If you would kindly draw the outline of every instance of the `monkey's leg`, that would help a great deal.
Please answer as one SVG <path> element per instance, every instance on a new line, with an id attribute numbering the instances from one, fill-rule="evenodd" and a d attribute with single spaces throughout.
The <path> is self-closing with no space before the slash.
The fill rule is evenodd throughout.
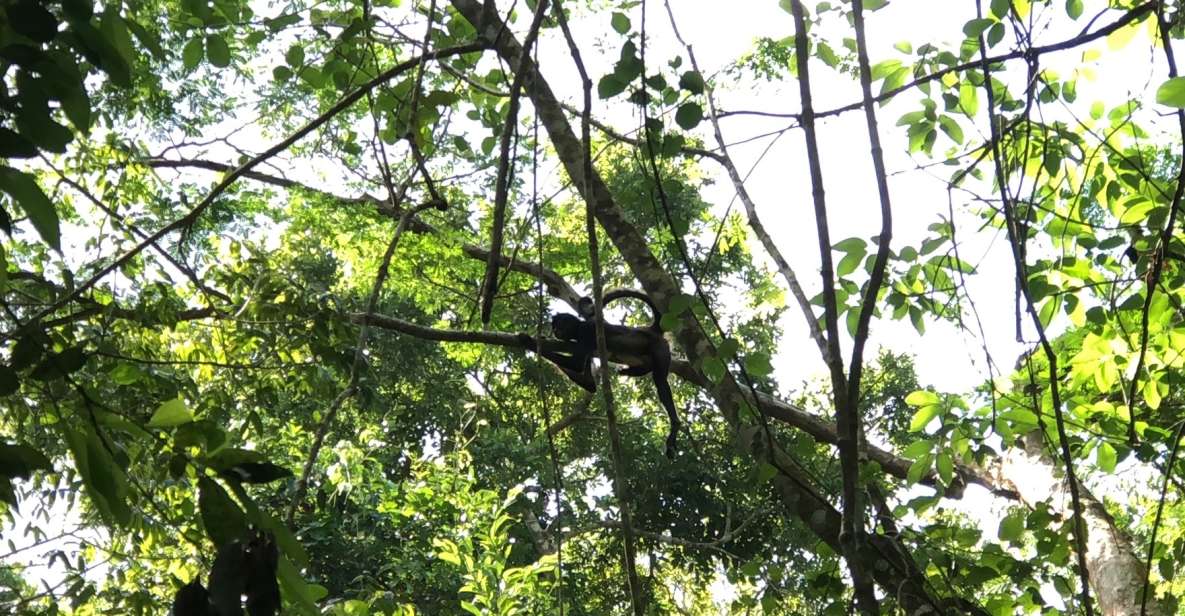
<path id="1" fill-rule="evenodd" d="M 565 355 L 544 350 L 543 356 L 563 371 L 569 379 L 591 393 L 596 393 L 596 386 L 591 369 L 591 356 Z"/>
<path id="2" fill-rule="evenodd" d="M 659 399 L 668 415 L 669 423 L 669 431 L 667 436 L 665 453 L 668 459 L 673 459 L 677 441 L 677 434 L 681 425 L 673 399 L 672 393 L 667 378 L 667 371 L 656 366 L 652 373 L 654 383 Z"/>

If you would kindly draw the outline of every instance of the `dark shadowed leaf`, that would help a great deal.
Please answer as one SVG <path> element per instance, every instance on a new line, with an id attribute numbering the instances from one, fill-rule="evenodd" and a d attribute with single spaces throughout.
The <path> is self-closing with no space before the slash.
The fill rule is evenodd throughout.
<path id="1" fill-rule="evenodd" d="M 199 480 L 199 507 L 201 518 L 207 534 L 216 545 L 225 546 L 246 536 L 248 524 L 243 512 L 218 483 L 203 475 Z"/>
<path id="2" fill-rule="evenodd" d="M 60 250 L 60 230 L 58 217 L 53 205 L 32 176 L 28 174 L 9 167 L 0 166 L 0 190 L 10 195 L 24 210 L 29 219 L 44 241 L 56 250 Z"/>
<path id="3" fill-rule="evenodd" d="M 67 349 L 59 353 L 49 355 L 43 362 L 33 369 L 30 375 L 34 380 L 48 381 L 65 377 L 81 369 L 85 364 L 88 357 L 83 346 L 79 345 Z"/>
<path id="4" fill-rule="evenodd" d="M 244 483 L 266 483 L 293 476 L 292 471 L 269 462 L 245 462 L 233 466 L 222 471 L 223 475 L 236 479 Z"/>
<path id="5" fill-rule="evenodd" d="M 0 443 L 0 476 L 9 478 L 26 479 L 30 477 L 33 471 L 38 470 L 53 471 L 52 463 L 44 454 L 28 445 L 5 443 Z"/>
<path id="6" fill-rule="evenodd" d="M 212 34 L 206 37 L 206 51 L 207 57 L 212 65 L 221 68 L 229 67 L 230 61 L 230 51 L 228 45 L 222 36 L 216 34 Z"/>
<path id="7" fill-rule="evenodd" d="M 173 616 L 217 616 L 210 601 L 209 593 L 196 577 L 193 581 L 179 589 L 175 595 L 172 610 Z"/>
<path id="8" fill-rule="evenodd" d="M 58 25 L 56 18 L 45 8 L 42 3 L 35 0 L 22 0 L 7 9 L 7 13 L 12 29 L 29 38 L 42 43 L 51 41 L 56 34 Z"/>
<path id="9" fill-rule="evenodd" d="M 675 117 L 677 124 L 684 129 L 688 130 L 692 129 L 702 121 L 703 117 L 703 112 L 700 105 L 694 102 L 690 102 L 682 105 L 677 109 Z"/>
<path id="10" fill-rule="evenodd" d="M 5 158 L 29 158 L 37 155 L 37 150 L 32 142 L 9 128 L 0 127 L 0 157 Z"/>

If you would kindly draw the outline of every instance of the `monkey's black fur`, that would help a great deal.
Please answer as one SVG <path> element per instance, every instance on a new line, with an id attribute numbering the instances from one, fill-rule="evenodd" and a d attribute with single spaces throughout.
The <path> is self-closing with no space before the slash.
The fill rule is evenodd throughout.
<path id="1" fill-rule="evenodd" d="M 680 422 L 667 378 L 670 370 L 671 356 L 669 345 L 663 335 L 660 326 L 661 315 L 648 295 L 632 289 L 614 289 L 604 295 L 603 304 L 622 298 L 640 299 L 651 309 L 654 319 L 651 325 L 644 328 L 604 323 L 606 346 L 610 361 L 625 365 L 619 372 L 627 376 L 651 375 L 659 398 L 669 417 L 669 430 L 666 442 L 666 454 L 669 459 L 674 455 Z M 565 313 L 553 315 L 551 322 L 553 335 L 558 339 L 573 343 L 573 347 L 562 352 L 543 350 L 542 355 L 558 367 L 574 382 L 590 392 L 596 392 L 596 384 L 592 374 L 591 361 L 597 350 L 596 325 L 592 319 L 594 310 L 591 298 L 581 298 L 577 307 L 583 318 Z M 527 350 L 536 350 L 537 346 L 534 338 L 526 334 L 519 334 L 519 340 Z"/>

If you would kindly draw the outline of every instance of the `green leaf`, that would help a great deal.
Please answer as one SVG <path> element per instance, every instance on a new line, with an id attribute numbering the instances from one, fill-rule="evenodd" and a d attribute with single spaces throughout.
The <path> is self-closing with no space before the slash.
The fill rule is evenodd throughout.
<path id="1" fill-rule="evenodd" d="M 206 51 L 207 57 L 212 65 L 219 68 L 224 68 L 230 65 L 230 52 L 229 47 L 225 40 L 222 36 L 215 34 L 211 34 L 206 37 Z"/>
<path id="2" fill-rule="evenodd" d="M 948 486 L 952 483 L 954 476 L 954 464 L 951 456 L 947 451 L 942 451 L 937 456 L 935 465 L 943 484 Z"/>
<path id="3" fill-rule="evenodd" d="M 17 128 L 23 135 L 42 149 L 58 153 L 64 153 L 73 136 L 70 130 L 53 120 L 48 113 L 31 107 L 22 109 L 16 118 Z M 21 104 L 28 104 L 24 99 Z"/>
<path id="4" fill-rule="evenodd" d="M 16 371 L 8 365 L 0 364 L 0 397 L 11 395 L 19 391 L 20 384 L 20 380 Z"/>
<path id="5" fill-rule="evenodd" d="M 316 585 L 309 584 L 302 578 L 300 573 L 287 557 L 281 555 L 277 568 L 277 578 L 283 590 L 283 596 L 294 603 L 298 611 L 305 614 L 320 614 L 320 610 L 316 604 L 315 591 Z"/>
<path id="6" fill-rule="evenodd" d="M 953 141 L 957 144 L 962 144 L 964 140 L 964 134 L 959 124 L 953 117 L 944 114 L 938 117 L 939 125 L 943 132 Z"/>
<path id="7" fill-rule="evenodd" d="M 754 377 L 761 378 L 767 376 L 772 373 L 773 369 L 770 357 L 767 353 L 756 352 L 746 356 L 744 362 L 747 372 Z"/>
<path id="8" fill-rule="evenodd" d="M 198 503 L 202 522 L 208 536 L 218 546 L 222 546 L 232 541 L 239 540 L 247 536 L 248 522 L 243 512 L 218 483 L 206 476 L 200 476 L 199 481 L 199 496 Z"/>
<path id="9" fill-rule="evenodd" d="M 679 83 L 679 87 L 696 95 L 704 93 L 705 88 L 705 83 L 701 74 L 696 71 L 686 71 L 680 76 Z"/>
<path id="10" fill-rule="evenodd" d="M 35 470 L 53 471 L 52 462 L 41 452 L 28 445 L 20 444 L 0 443 L 0 476 L 11 478 L 28 479 Z"/>
<path id="11" fill-rule="evenodd" d="M 303 47 L 299 45 L 294 45 L 289 48 L 285 54 L 285 60 L 290 67 L 297 68 L 303 64 L 305 55 Z"/>
<path id="12" fill-rule="evenodd" d="M 987 39 L 987 43 L 989 47 L 993 47 L 999 43 L 1003 38 L 1005 34 L 1005 27 L 1003 23 L 997 22 L 988 30 Z"/>
<path id="13" fill-rule="evenodd" d="M 30 158 L 37 155 L 37 149 L 32 142 L 13 130 L 0 126 L 0 158 Z"/>
<path id="14" fill-rule="evenodd" d="M 1106 441 L 1101 441 L 1096 449 L 1097 463 L 1098 467 L 1103 471 L 1107 473 L 1113 473 L 1117 464 L 1117 453 L 1114 447 Z"/>
<path id="15" fill-rule="evenodd" d="M 53 205 L 37 183 L 33 176 L 10 167 L 0 166 L 0 190 L 10 195 L 22 208 L 35 228 L 46 243 L 56 250 L 60 251 L 60 228 L 58 216 Z"/>
<path id="16" fill-rule="evenodd" d="M 118 53 L 120 57 L 128 67 L 132 66 L 137 58 L 131 35 L 126 23 L 119 13 L 119 3 L 109 3 L 103 13 L 100 24 L 100 31 Z"/>
<path id="17" fill-rule="evenodd" d="M 13 30 L 39 43 L 46 43 L 53 40 L 57 33 L 58 25 L 57 19 L 44 7 L 42 2 L 34 0 L 20 0 L 7 9 L 7 17 Z"/>
<path id="18" fill-rule="evenodd" d="M 1157 103 L 1171 107 L 1178 108 L 1185 108 L 1185 77 L 1175 77 L 1167 80 L 1160 85 L 1156 94 L 1156 99 Z"/>
<path id="19" fill-rule="evenodd" d="M 131 68 L 129 63 L 110 39 L 89 23 L 83 22 L 72 22 L 72 27 L 78 44 L 87 56 L 95 61 L 96 65 L 104 71 L 112 83 L 120 87 L 131 87 Z"/>
<path id="20" fill-rule="evenodd" d="M 221 471 L 224 476 L 235 479 L 243 483 L 262 484 L 294 476 L 291 470 L 268 462 L 244 462 Z"/>
<path id="21" fill-rule="evenodd" d="M 905 400 L 907 404 L 918 407 L 932 405 L 940 404 L 940 399 L 936 393 L 925 390 L 919 390 L 911 393 L 907 396 Z"/>
<path id="22" fill-rule="evenodd" d="M 934 458 L 932 454 L 925 454 L 915 461 L 911 465 L 907 472 L 906 481 L 910 484 L 915 484 L 930 472 L 932 467 Z"/>
<path id="23" fill-rule="evenodd" d="M 1011 0 L 991 0 L 990 7 L 991 14 L 998 19 L 1002 19 L 1007 16 L 1011 4 Z"/>
<path id="24" fill-rule="evenodd" d="M 79 345 L 65 349 L 59 353 L 52 354 L 31 371 L 30 375 L 34 380 L 49 381 L 65 377 L 81 369 L 85 364 L 87 357 L 83 345 Z"/>
<path id="25" fill-rule="evenodd" d="M 628 87 L 629 81 L 621 79 L 617 73 L 611 73 L 602 77 L 598 83 L 598 96 L 602 99 L 609 99 L 621 93 Z"/>
<path id="26" fill-rule="evenodd" d="M 1014 512 L 1007 515 L 1002 519 L 998 527 L 998 538 L 1003 541 L 1012 542 L 1017 542 L 1021 539 L 1024 529 L 1024 524 L 1023 515 Z"/>
<path id="27" fill-rule="evenodd" d="M 203 42 L 200 37 L 195 36 L 188 41 L 184 47 L 182 53 L 183 66 L 186 71 L 191 70 L 197 66 L 202 60 L 204 52 Z"/>
<path id="28" fill-rule="evenodd" d="M 689 102 L 680 106 L 677 110 L 675 116 L 676 123 L 682 128 L 686 130 L 691 130 L 700 123 L 703 118 L 703 111 L 699 104 L 693 102 Z"/>
<path id="29" fill-rule="evenodd" d="M 71 90 L 69 94 L 65 95 L 59 100 L 63 111 L 72 124 L 80 131 L 86 133 L 89 129 L 91 121 L 91 109 L 90 100 L 84 88 L 79 87 Z"/>
<path id="30" fill-rule="evenodd" d="M 959 87 L 959 99 L 960 107 L 967 116 L 972 118 L 976 115 L 978 108 L 978 93 L 975 85 L 968 80 L 963 80 Z"/>
<path id="31" fill-rule="evenodd" d="M 1066 0 L 1065 10 L 1067 14 L 1071 19 L 1076 20 L 1082 15 L 1084 8 L 1083 0 Z"/>
<path id="32" fill-rule="evenodd" d="M 939 405 L 927 405 L 918 409 L 911 421 L 909 428 L 909 432 L 919 432 L 925 429 L 928 424 L 939 415 L 941 408 Z"/>
<path id="33" fill-rule="evenodd" d="M 624 34 L 628 33 L 631 27 L 630 19 L 625 14 L 618 12 L 613 12 L 611 18 L 611 24 L 614 30 L 620 34 Z"/>
<path id="34" fill-rule="evenodd" d="M 716 357 L 707 357 L 703 359 L 701 369 L 706 377 L 713 383 L 719 383 L 724 374 L 725 370 L 725 365 L 723 361 Z"/>
<path id="35" fill-rule="evenodd" d="M 733 338 L 728 338 L 721 342 L 717 347 L 717 352 L 721 358 L 730 359 L 735 357 L 740 347 L 739 342 Z"/>
<path id="36" fill-rule="evenodd" d="M 902 456 L 908 459 L 914 460 L 918 459 L 922 456 L 930 453 L 934 447 L 934 442 L 923 439 L 915 441 L 902 450 Z"/>
<path id="37" fill-rule="evenodd" d="M 995 21 L 989 18 L 983 18 L 981 19 L 974 19 L 966 22 L 962 30 L 965 35 L 970 38 L 976 38 L 980 35 L 995 23 Z"/>
<path id="38" fill-rule="evenodd" d="M 147 424 L 149 428 L 170 428 L 182 425 L 194 421 L 193 413 L 188 408 L 184 400 L 179 397 L 174 399 L 167 401 L 158 406 Z"/>
<path id="39" fill-rule="evenodd" d="M 102 441 L 92 432 L 87 432 L 65 429 L 64 435 L 73 457 L 76 469 L 82 479 L 84 488 L 98 512 L 105 518 L 121 526 L 125 526 L 131 521 L 131 510 L 127 500 L 127 480 L 120 467 L 115 464 Z"/>

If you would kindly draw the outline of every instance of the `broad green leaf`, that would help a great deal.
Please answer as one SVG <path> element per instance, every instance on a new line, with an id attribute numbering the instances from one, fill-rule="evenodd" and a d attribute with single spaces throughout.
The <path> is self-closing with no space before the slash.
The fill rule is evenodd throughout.
<path id="1" fill-rule="evenodd" d="M 912 463 L 907 472 L 906 482 L 910 484 L 915 484 L 930 472 L 933 464 L 934 457 L 930 454 L 925 454 Z"/>
<path id="2" fill-rule="evenodd" d="M 305 56 L 303 47 L 299 45 L 292 45 L 285 54 L 285 59 L 288 65 L 293 68 L 297 68 L 303 65 Z"/>
<path id="3" fill-rule="evenodd" d="M 601 99 L 609 99 L 623 92 L 629 84 L 629 81 L 621 79 L 616 73 L 611 73 L 602 77 L 598 83 L 597 91 L 598 95 Z"/>
<path id="4" fill-rule="evenodd" d="M 22 135 L 44 150 L 59 153 L 65 153 L 67 145 L 72 141 L 73 135 L 69 129 L 56 122 L 49 114 L 33 108 L 29 108 L 16 116 L 17 127 Z"/>
<path id="5" fill-rule="evenodd" d="M 131 35 L 125 21 L 119 14 L 118 3 L 109 3 L 103 13 L 100 24 L 100 30 L 123 60 L 129 67 L 133 65 L 137 58 Z"/>
<path id="6" fill-rule="evenodd" d="M 1023 514 L 1012 512 L 1005 516 L 1001 521 L 998 527 L 997 535 L 1000 540 L 1008 542 L 1019 542 L 1024 533 L 1024 523 Z"/>
<path id="7" fill-rule="evenodd" d="M 679 87 L 692 93 L 697 95 L 703 93 L 705 88 L 705 83 L 701 74 L 696 71 L 686 71 L 680 76 Z"/>
<path id="8" fill-rule="evenodd" d="M 629 17 L 622 13 L 618 12 L 613 12 L 611 16 L 611 25 L 615 31 L 621 34 L 625 34 L 629 32 L 631 25 Z"/>
<path id="9" fill-rule="evenodd" d="M 905 398 L 906 403 L 912 406 L 919 406 L 935 405 L 939 403 L 940 399 L 936 393 L 925 390 L 919 390 L 911 393 Z"/>
<path id="10" fill-rule="evenodd" d="M 938 405 L 926 405 L 918 409 L 911 420 L 909 428 L 909 432 L 919 432 L 925 429 L 928 424 L 940 414 L 942 408 Z"/>
<path id="11" fill-rule="evenodd" d="M 1158 382 L 1150 379 L 1143 384 L 1142 390 L 1145 401 L 1150 409 L 1155 410 L 1159 409 L 1162 401 L 1162 396 L 1160 390 L 1160 386 Z"/>
<path id="12" fill-rule="evenodd" d="M 676 123 L 682 128 L 686 130 L 690 130 L 696 127 L 700 123 L 703 118 L 703 111 L 699 104 L 692 102 L 681 104 L 676 112 L 675 117 Z"/>
<path id="13" fill-rule="evenodd" d="M 158 406 L 147 424 L 149 428 L 172 428 L 193 421 L 194 417 L 183 399 L 177 398 L 167 401 Z"/>
<path id="14" fill-rule="evenodd" d="M 1003 38 L 1005 34 L 1005 27 L 1003 23 L 997 22 L 989 28 L 986 39 L 989 47 L 993 47 L 999 43 Z"/>
<path id="15" fill-rule="evenodd" d="M 773 369 L 769 354 L 758 352 L 749 354 L 745 357 L 744 361 L 747 372 L 754 377 L 761 378 L 767 376 L 772 373 Z"/>
<path id="16" fill-rule="evenodd" d="M 1114 472 L 1117 464 L 1117 453 L 1114 447 L 1109 443 L 1105 441 L 1101 441 L 1096 449 L 1096 454 L 1097 464 L 1100 469 L 1105 472 L 1110 473 Z"/>
<path id="17" fill-rule="evenodd" d="M 35 470 L 53 471 L 52 462 L 42 453 L 36 449 L 25 444 L 0 443 L 0 476 L 10 478 L 28 479 Z"/>
<path id="18" fill-rule="evenodd" d="M 968 80 L 963 80 L 959 87 L 959 101 L 960 107 L 967 116 L 973 118 L 976 114 L 978 110 L 978 94 L 976 86 Z"/>
<path id="19" fill-rule="evenodd" d="M 938 117 L 939 126 L 942 130 L 951 140 L 957 144 L 962 144 L 964 140 L 964 134 L 960 126 L 956 120 L 950 116 L 945 114 Z"/>
<path id="20" fill-rule="evenodd" d="M 206 37 L 206 54 L 208 59 L 213 66 L 220 68 L 224 68 L 230 65 L 230 52 L 229 47 L 224 38 L 217 34 L 211 34 Z"/>
<path id="21" fill-rule="evenodd" d="M 1175 77 L 1167 80 L 1159 86 L 1156 95 L 1156 101 L 1160 104 L 1176 108 L 1185 108 L 1185 77 Z"/>
<path id="22" fill-rule="evenodd" d="M 316 604 L 318 591 L 317 587 L 305 581 L 298 570 L 286 556 L 281 555 L 277 565 L 277 579 L 283 591 L 283 595 L 287 601 L 291 601 L 299 612 L 310 616 L 322 613 Z"/>
<path id="23" fill-rule="evenodd" d="M 902 455 L 908 459 L 915 460 L 922 456 L 930 453 L 934 447 L 934 442 L 923 439 L 915 441 L 902 450 Z"/>
<path id="24" fill-rule="evenodd" d="M 11 196 L 16 203 L 20 205 L 43 240 L 54 249 L 60 251 L 60 230 L 58 217 L 53 205 L 32 176 L 24 172 L 5 166 L 0 166 L 0 190 Z"/>
<path id="25" fill-rule="evenodd" d="M 943 484 L 947 486 L 951 485 L 954 478 L 954 464 L 951 456 L 947 451 L 942 451 L 937 456 L 935 466 L 941 479 Z"/>
<path id="26" fill-rule="evenodd" d="M 84 133 L 89 130 L 91 121 L 91 102 L 84 88 L 80 87 L 71 89 L 70 93 L 63 96 L 60 100 L 62 110 L 73 125 L 80 131 Z"/>
<path id="27" fill-rule="evenodd" d="M 725 372 L 725 363 L 716 357 L 707 357 L 703 360 L 701 369 L 706 377 L 713 383 L 719 383 Z"/>
<path id="28" fill-rule="evenodd" d="M 968 38 L 975 38 L 979 36 L 996 22 L 992 19 L 988 18 L 984 18 L 980 19 L 973 19 L 965 23 L 962 31 Z"/>
<path id="29" fill-rule="evenodd" d="M 188 71 L 196 67 L 202 60 L 204 53 L 204 49 L 203 42 L 201 37 L 195 36 L 189 40 L 183 48 L 182 55 L 183 67 Z"/>
<path id="30" fill-rule="evenodd" d="M 207 535 L 217 546 L 222 546 L 236 540 L 242 540 L 248 534 L 248 522 L 242 510 L 219 484 L 205 475 L 199 477 L 199 490 L 198 503 L 201 519 Z"/>

